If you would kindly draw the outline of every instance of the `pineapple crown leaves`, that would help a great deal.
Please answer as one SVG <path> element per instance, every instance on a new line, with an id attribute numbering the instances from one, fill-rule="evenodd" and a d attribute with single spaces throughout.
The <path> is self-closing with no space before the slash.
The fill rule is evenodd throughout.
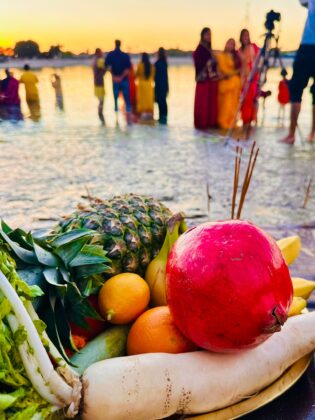
<path id="1" fill-rule="evenodd" d="M 66 359 L 67 357 L 63 347 L 76 349 L 73 343 L 71 333 L 70 320 L 83 328 L 87 328 L 86 317 L 97 319 L 101 319 L 95 309 L 89 304 L 87 297 L 91 294 L 103 283 L 99 275 L 109 269 L 108 264 L 110 260 L 100 245 L 93 245 L 97 238 L 98 233 L 92 230 L 80 229 L 65 233 L 52 235 L 42 230 L 31 233 L 27 233 L 20 229 L 11 229 L 4 221 L 0 219 L 0 238 L 7 246 L 16 263 L 18 273 L 22 279 L 30 285 L 37 285 L 44 291 L 45 295 L 34 302 L 34 307 L 41 313 L 40 307 L 43 306 L 42 317 L 47 325 L 47 331 L 52 340 Z"/>
<path id="2" fill-rule="evenodd" d="M 2 219 L 0 222 L 0 236 L 10 247 L 17 260 L 18 266 L 24 266 L 28 265 L 41 266 L 47 271 L 49 279 L 47 283 L 55 283 L 56 285 L 62 283 L 66 284 L 74 280 L 94 275 L 107 271 L 110 260 L 101 246 L 91 244 L 93 238 L 99 234 L 92 230 L 84 229 L 79 229 L 69 232 L 51 236 L 34 233 L 27 233 L 20 229 L 12 230 Z M 53 268 L 58 272 L 53 280 L 52 277 Z"/>

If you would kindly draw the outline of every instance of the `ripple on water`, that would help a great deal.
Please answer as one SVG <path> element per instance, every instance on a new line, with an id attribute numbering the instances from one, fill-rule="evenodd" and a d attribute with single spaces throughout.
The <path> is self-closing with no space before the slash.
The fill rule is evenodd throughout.
<path id="1" fill-rule="evenodd" d="M 103 197 L 130 192 L 153 195 L 163 200 L 175 211 L 183 210 L 192 218 L 190 223 L 198 223 L 208 219 L 206 187 L 208 183 L 211 195 L 210 210 L 210 220 L 222 219 L 230 217 L 230 209 L 234 163 L 234 155 L 230 144 L 226 146 L 220 135 L 211 135 L 196 132 L 192 126 L 192 110 L 194 87 L 193 69 L 188 66 L 170 68 L 171 91 L 170 102 L 170 127 L 140 125 L 129 128 L 120 119 L 120 126 L 115 126 L 109 79 L 106 79 L 107 96 L 105 106 L 105 115 L 108 127 L 100 127 L 97 120 L 95 99 L 90 85 L 85 82 L 91 78 L 90 68 L 60 69 L 65 93 L 65 114 L 56 111 L 50 84 L 50 70 L 44 68 L 39 74 L 43 112 L 42 122 L 35 124 L 28 120 L 15 125 L 0 123 L 0 163 L 1 183 L 0 190 L 1 208 L 0 215 L 12 225 L 31 228 L 51 223 L 48 219 L 54 219 L 71 211 L 86 192 Z M 264 128 L 258 130 L 255 136 L 261 150 L 244 210 L 243 217 L 265 226 L 284 224 L 307 223 L 314 219 L 315 193 L 311 197 L 306 210 L 302 208 L 307 177 L 313 176 L 315 189 L 315 149 L 299 141 L 293 149 L 277 142 L 284 134 L 284 130 L 275 128 L 276 103 L 273 97 L 269 103 Z M 307 119 L 301 118 L 302 131 L 307 132 Z M 243 156 L 248 156 L 249 151 L 247 146 Z M 243 157 L 242 175 L 246 164 Z"/>

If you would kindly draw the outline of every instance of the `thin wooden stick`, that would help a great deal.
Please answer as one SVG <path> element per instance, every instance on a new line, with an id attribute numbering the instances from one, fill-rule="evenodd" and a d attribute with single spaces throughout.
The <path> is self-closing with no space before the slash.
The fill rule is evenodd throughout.
<path id="1" fill-rule="evenodd" d="M 246 187 L 249 176 L 251 169 L 252 162 L 254 151 L 255 145 L 256 147 L 256 142 L 255 143 L 254 141 L 251 149 L 250 156 L 247 167 L 243 182 L 240 200 L 238 208 L 237 217 L 235 218 L 240 219 L 241 213 L 242 208 L 245 200 L 246 192 Z"/>
<path id="2" fill-rule="evenodd" d="M 259 148 L 258 148 L 255 153 L 254 159 L 251 166 L 248 177 L 244 183 L 245 187 L 244 188 L 245 191 L 244 192 L 243 200 L 241 201 L 240 202 L 238 213 L 240 219 L 242 210 L 245 200 L 246 196 L 251 180 L 252 175 L 256 162 L 259 151 Z"/>
<path id="3" fill-rule="evenodd" d="M 302 208 L 304 208 L 305 209 L 307 205 L 308 200 L 309 200 L 311 189 L 312 181 L 312 177 L 310 177 L 309 180 L 306 190 L 303 204 Z"/>
<path id="4" fill-rule="evenodd" d="M 235 163 L 234 174 L 233 193 L 232 197 L 231 214 L 231 219 L 234 219 L 235 209 L 236 199 L 238 187 L 241 161 L 242 150 L 239 145 L 239 140 L 238 138 L 236 149 Z"/>

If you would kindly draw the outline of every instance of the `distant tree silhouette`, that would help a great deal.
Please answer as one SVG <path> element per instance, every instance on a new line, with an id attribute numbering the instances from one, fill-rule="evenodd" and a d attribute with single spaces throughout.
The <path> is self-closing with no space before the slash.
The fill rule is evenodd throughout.
<path id="1" fill-rule="evenodd" d="M 51 58 L 60 57 L 62 53 L 60 44 L 55 46 L 51 46 L 48 52 L 48 57 Z"/>
<path id="2" fill-rule="evenodd" d="M 27 41 L 20 41 L 16 43 L 14 50 L 15 55 L 20 58 L 31 58 L 38 57 L 40 54 L 39 46 L 36 42 L 29 40 Z"/>

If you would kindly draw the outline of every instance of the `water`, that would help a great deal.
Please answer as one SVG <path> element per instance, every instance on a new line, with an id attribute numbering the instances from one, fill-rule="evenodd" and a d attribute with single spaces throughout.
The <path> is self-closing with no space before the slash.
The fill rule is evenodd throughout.
<path id="1" fill-rule="evenodd" d="M 38 71 L 42 113 L 41 122 L 35 123 L 28 119 L 19 124 L 0 123 L 0 162 L 1 184 L 0 188 L 1 216 L 10 224 L 28 229 L 52 224 L 54 220 L 71 211 L 87 190 L 92 194 L 103 197 L 130 192 L 153 195 L 161 199 L 174 211 L 183 210 L 191 219 L 191 224 L 202 221 L 228 218 L 230 214 L 234 162 L 233 149 L 225 144 L 218 132 L 212 135 L 196 133 L 193 126 L 194 72 L 190 64 L 169 67 L 171 92 L 169 102 L 170 115 L 168 127 L 137 125 L 127 128 L 122 118 L 118 128 L 115 124 L 110 76 L 106 75 L 105 117 L 108 125 L 101 128 L 97 115 L 97 102 L 93 94 L 91 68 L 80 66 L 60 69 L 64 93 L 65 111 L 61 112 L 55 108 L 54 92 L 50 83 L 51 75 L 55 70 L 47 68 Z M 315 195 L 313 191 L 306 210 L 302 208 L 307 178 L 315 175 L 314 163 L 315 148 L 303 143 L 299 140 L 294 148 L 277 143 L 278 139 L 284 136 L 286 130 L 276 128 L 278 107 L 276 98 L 279 70 L 270 70 L 268 87 L 275 94 L 267 100 L 264 127 L 257 130 L 255 137 L 261 150 L 248 194 L 243 216 L 263 226 L 274 226 L 311 223 L 314 219 Z M 310 98 L 307 92 L 300 124 L 302 131 L 306 137 L 310 122 Z M 207 182 L 212 197 L 208 214 L 206 188 Z M 27 114 L 22 85 L 23 113 Z M 248 155 L 248 147 L 244 154 L 243 167 Z M 15 69 L 16 77 L 21 73 Z"/>

